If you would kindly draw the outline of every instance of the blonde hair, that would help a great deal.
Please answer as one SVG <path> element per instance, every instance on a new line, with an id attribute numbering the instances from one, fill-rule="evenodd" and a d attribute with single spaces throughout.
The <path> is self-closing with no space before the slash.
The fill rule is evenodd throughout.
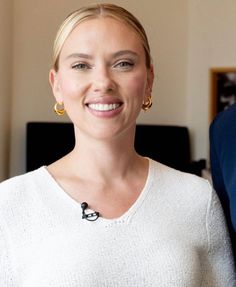
<path id="1" fill-rule="evenodd" d="M 137 18 L 125 9 L 119 6 L 112 4 L 106 4 L 102 3 L 100 4 L 96 4 L 83 7 L 71 13 L 64 21 L 60 27 L 58 31 L 54 42 L 53 53 L 53 68 L 57 71 L 59 67 L 59 58 L 61 50 L 67 38 L 75 27 L 83 21 L 100 17 L 110 17 L 123 22 L 134 29 L 139 36 L 141 41 L 144 48 L 146 59 L 146 64 L 147 68 L 150 68 L 151 64 L 150 46 L 149 45 L 147 36 L 145 31 L 142 25 Z"/>

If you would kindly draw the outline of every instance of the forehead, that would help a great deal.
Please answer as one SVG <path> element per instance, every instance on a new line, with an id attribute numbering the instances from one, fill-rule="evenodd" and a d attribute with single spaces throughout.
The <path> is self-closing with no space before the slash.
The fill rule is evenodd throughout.
<path id="1" fill-rule="evenodd" d="M 76 26 L 69 35 L 64 44 L 62 48 L 62 52 L 68 49 L 75 47 L 82 49 L 84 48 L 89 49 L 96 45 L 97 48 L 110 49 L 125 49 L 130 48 L 140 50 L 140 52 L 144 52 L 144 50 L 140 36 L 138 34 L 132 26 L 125 23 L 119 20 L 109 17 L 101 17 L 82 21 Z"/>

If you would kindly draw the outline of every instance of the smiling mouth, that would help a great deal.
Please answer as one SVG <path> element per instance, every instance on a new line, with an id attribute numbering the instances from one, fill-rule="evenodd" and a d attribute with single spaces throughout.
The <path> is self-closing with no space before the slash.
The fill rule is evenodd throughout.
<path id="1" fill-rule="evenodd" d="M 93 110 L 98 111 L 111 111 L 116 109 L 120 107 L 121 105 L 121 103 L 104 104 L 99 103 L 99 104 L 97 103 L 95 104 L 87 104 L 88 107 Z"/>

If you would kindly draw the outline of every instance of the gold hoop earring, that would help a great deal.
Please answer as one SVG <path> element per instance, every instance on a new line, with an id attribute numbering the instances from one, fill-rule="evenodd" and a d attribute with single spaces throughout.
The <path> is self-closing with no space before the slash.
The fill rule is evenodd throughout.
<path id="1" fill-rule="evenodd" d="M 142 108 L 145 112 L 149 110 L 152 106 L 152 99 L 151 94 L 147 99 L 146 103 L 145 101 L 144 103 L 143 101 Z"/>
<path id="2" fill-rule="evenodd" d="M 57 103 L 54 105 L 54 110 L 57 115 L 62 116 L 66 113 L 65 112 L 64 104 L 62 103 L 55 102 Z M 60 107 L 58 109 L 58 106 L 62 106 Z"/>

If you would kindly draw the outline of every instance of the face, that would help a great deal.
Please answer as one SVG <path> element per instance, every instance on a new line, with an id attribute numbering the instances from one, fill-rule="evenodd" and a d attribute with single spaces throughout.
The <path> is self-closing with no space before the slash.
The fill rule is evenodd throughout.
<path id="1" fill-rule="evenodd" d="M 104 138 L 118 136 L 134 128 L 137 117 L 141 109 L 143 103 L 151 93 L 153 77 L 152 71 L 146 68 L 145 53 L 139 36 L 127 25 L 117 20 L 108 17 L 102 18 L 92 19 L 82 22 L 74 29 L 66 40 L 62 48 L 59 60 L 59 68 L 57 72 L 53 70 L 50 71 L 50 80 L 57 102 L 62 103 L 63 101 L 67 113 L 75 126 L 75 130 L 97 138 Z"/>

